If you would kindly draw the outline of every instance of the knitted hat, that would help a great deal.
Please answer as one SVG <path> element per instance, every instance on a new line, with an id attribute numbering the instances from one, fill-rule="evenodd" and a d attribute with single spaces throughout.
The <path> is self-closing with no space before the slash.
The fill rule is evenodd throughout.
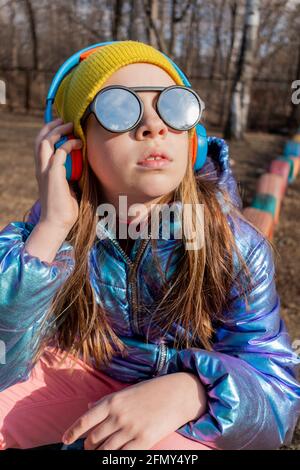
<path id="1" fill-rule="evenodd" d="M 54 103 L 58 115 L 66 122 L 73 122 L 73 133 L 83 141 L 82 149 L 83 157 L 85 160 L 86 150 L 86 139 L 80 121 L 85 111 L 96 95 L 103 86 L 109 77 L 119 69 L 127 65 L 135 63 L 150 63 L 158 66 L 165 70 L 178 85 L 184 85 L 184 84 L 179 74 L 168 59 L 160 52 L 150 45 L 137 41 L 127 40 L 105 45 L 81 55 L 85 57 L 63 80 L 58 88 Z M 189 137 L 192 138 L 195 131 L 195 127 L 189 133 Z"/>

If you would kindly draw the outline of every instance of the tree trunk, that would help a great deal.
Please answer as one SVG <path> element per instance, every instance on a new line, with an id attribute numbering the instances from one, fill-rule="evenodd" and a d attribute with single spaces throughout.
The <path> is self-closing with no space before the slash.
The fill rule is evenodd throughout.
<path id="1" fill-rule="evenodd" d="M 158 2 L 157 0 L 153 0 L 149 3 L 151 3 L 151 14 L 152 26 L 150 29 L 150 44 L 156 48 L 159 48 L 157 37 L 153 27 L 153 24 L 157 25 L 159 18 L 158 19 L 159 13 L 159 7 Z"/>
<path id="2" fill-rule="evenodd" d="M 191 10 L 188 23 L 187 24 L 185 38 L 186 38 L 185 57 L 185 61 L 183 65 L 187 77 L 191 76 L 193 71 L 193 65 L 197 59 L 197 51 L 198 53 L 196 41 L 197 27 L 198 16 L 197 5 L 197 0 L 193 0 L 191 3 Z"/>
<path id="3" fill-rule="evenodd" d="M 240 36 L 238 33 L 238 27 L 239 23 L 242 13 L 243 9 L 243 5 L 237 0 L 232 0 L 230 3 L 230 41 L 229 50 L 227 56 L 225 68 L 225 76 L 222 85 L 222 106 L 220 112 L 220 117 L 219 124 L 222 128 L 224 126 L 226 117 L 228 116 L 228 112 L 226 112 L 230 105 L 229 105 L 231 86 L 231 79 L 232 73 L 234 66 L 237 62 L 237 58 L 238 52 L 240 45 Z"/>
<path id="4" fill-rule="evenodd" d="M 10 73 L 8 73 L 8 79 L 9 86 L 3 88 L 6 93 L 6 100 L 9 110 L 12 111 L 14 110 L 13 90 L 15 81 L 17 77 L 18 73 L 17 69 L 19 64 L 18 47 L 18 43 L 17 30 L 15 22 L 16 13 L 17 7 L 14 0 L 10 3 L 9 22 L 11 26 L 10 33 L 11 34 L 10 39 L 11 60 L 10 61 L 11 69 L 12 69 Z"/>
<path id="5" fill-rule="evenodd" d="M 129 33 L 129 37 L 131 40 L 144 41 L 145 39 L 145 30 L 143 18 L 143 10 L 142 5 L 143 7 L 141 0 L 131 0 L 130 16 Z"/>
<path id="6" fill-rule="evenodd" d="M 170 25 L 170 36 L 168 50 L 170 56 L 174 56 L 175 43 L 176 37 L 176 12 L 177 0 L 171 0 L 171 6 Z"/>
<path id="7" fill-rule="evenodd" d="M 122 17 L 123 1 L 121 0 L 116 0 L 115 3 L 114 13 L 112 31 L 112 40 L 120 40 L 120 32 Z"/>
<path id="8" fill-rule="evenodd" d="M 225 0 L 222 0 L 220 5 L 216 9 L 217 5 L 215 3 L 213 6 L 213 10 L 215 11 L 214 18 L 214 43 L 212 60 L 210 70 L 210 80 L 213 80 L 215 77 L 215 75 L 219 62 L 221 51 L 221 32 L 224 14 Z"/>
<path id="9" fill-rule="evenodd" d="M 112 40 L 113 34 L 112 36 L 113 21 L 112 17 L 113 15 L 111 7 L 110 9 L 110 4 L 109 0 L 105 2 L 102 12 L 103 10 L 103 15 L 101 21 L 101 28 L 103 36 L 103 42 L 106 41 Z"/>
<path id="10" fill-rule="evenodd" d="M 31 40 L 32 48 L 32 67 L 34 70 L 38 70 L 39 66 L 38 55 L 38 43 L 36 31 L 36 23 L 33 6 L 32 5 L 31 0 L 25 0 L 25 2 L 27 13 L 28 20 L 30 31 Z"/>
<path id="11" fill-rule="evenodd" d="M 254 56 L 257 39 L 257 35 L 259 23 L 259 12 L 260 0 L 247 0 L 246 4 L 245 17 L 240 53 L 235 78 L 233 83 L 229 113 L 224 132 L 225 138 L 242 139 L 246 130 L 249 110 L 251 85 L 254 65 Z"/>
<path id="12" fill-rule="evenodd" d="M 157 0 L 144 0 L 143 3 L 146 16 L 146 25 L 147 41 L 153 46 L 165 53 L 168 55 L 167 46 L 164 39 L 162 30 L 161 26 L 161 22 L 159 19 L 159 4 Z"/>

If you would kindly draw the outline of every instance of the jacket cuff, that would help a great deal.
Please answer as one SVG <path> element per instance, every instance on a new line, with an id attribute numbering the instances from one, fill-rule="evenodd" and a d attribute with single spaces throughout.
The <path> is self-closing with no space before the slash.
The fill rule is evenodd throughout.
<path id="1" fill-rule="evenodd" d="M 234 449 L 276 449 L 282 444 L 284 437 L 282 430 L 274 415 L 273 407 L 284 403 L 288 405 L 287 391 L 280 388 L 276 382 L 267 385 L 267 389 L 274 388 L 268 392 L 274 395 L 274 402 L 272 406 L 272 398 L 269 400 L 259 377 L 259 372 L 246 362 L 240 358 L 217 352 L 212 352 L 195 348 L 191 348 L 180 351 L 172 357 L 167 366 L 166 374 L 182 371 L 191 372 L 198 376 L 206 391 L 207 397 L 207 410 L 198 420 L 190 421 L 176 431 L 183 436 L 205 444 L 213 448 L 225 450 Z"/>

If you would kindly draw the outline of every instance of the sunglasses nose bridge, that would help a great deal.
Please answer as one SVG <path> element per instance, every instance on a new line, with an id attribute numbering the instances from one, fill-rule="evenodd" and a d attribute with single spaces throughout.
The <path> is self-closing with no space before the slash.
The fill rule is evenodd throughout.
<path id="1" fill-rule="evenodd" d="M 140 99 L 141 111 L 140 120 L 138 126 L 149 121 L 151 124 L 155 123 L 159 121 L 166 127 L 166 124 L 160 115 L 157 106 L 158 99 L 161 92 L 153 91 L 155 92 L 144 92 L 142 97 L 138 93 L 139 101 Z"/>
<path id="2" fill-rule="evenodd" d="M 159 97 L 160 97 L 161 91 L 157 91 L 149 93 L 149 90 L 147 93 L 143 93 L 143 99 L 138 94 L 141 104 L 141 114 L 140 119 L 136 127 L 138 132 L 141 128 L 143 133 L 148 130 L 152 134 L 166 134 L 168 131 L 168 125 L 160 115 L 157 105 Z"/>
<path id="3" fill-rule="evenodd" d="M 155 109 L 152 108 L 150 111 L 145 111 L 143 112 L 139 121 L 135 127 L 135 131 L 144 133 L 147 132 L 153 134 L 166 134 L 168 131 L 168 126 L 160 116 Z"/>

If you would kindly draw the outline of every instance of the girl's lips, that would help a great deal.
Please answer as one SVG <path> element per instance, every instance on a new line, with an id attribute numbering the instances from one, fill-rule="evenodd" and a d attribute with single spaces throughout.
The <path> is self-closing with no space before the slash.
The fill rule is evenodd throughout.
<path id="1" fill-rule="evenodd" d="M 157 160 L 144 160 L 140 162 L 138 162 L 138 165 L 146 169 L 157 169 L 166 167 L 170 165 L 171 163 L 171 161 L 169 159 L 165 158 Z"/>

